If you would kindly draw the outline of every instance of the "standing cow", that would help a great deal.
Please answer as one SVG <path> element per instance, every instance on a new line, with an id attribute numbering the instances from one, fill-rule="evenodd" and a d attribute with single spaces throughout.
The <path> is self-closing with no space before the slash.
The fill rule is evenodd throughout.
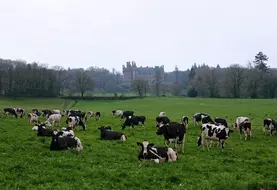
<path id="1" fill-rule="evenodd" d="M 239 129 L 240 133 L 240 140 L 241 138 L 242 132 L 244 133 L 245 139 L 246 141 L 247 139 L 247 137 L 251 137 L 252 135 L 251 126 L 251 122 L 249 118 L 248 117 L 244 117 L 240 116 L 242 117 L 237 117 L 236 122 L 233 126 L 235 129 Z"/>
<path id="2" fill-rule="evenodd" d="M 270 118 L 266 118 L 265 120 L 264 118 L 264 125 L 263 129 L 264 135 L 267 128 L 269 131 L 270 136 L 272 136 L 275 131 L 276 133 L 277 129 L 277 122 L 274 120 Z"/>

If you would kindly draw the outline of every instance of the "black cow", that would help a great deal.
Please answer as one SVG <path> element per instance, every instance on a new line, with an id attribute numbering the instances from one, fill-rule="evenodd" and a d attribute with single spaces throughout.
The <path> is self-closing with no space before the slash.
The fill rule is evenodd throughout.
<path id="1" fill-rule="evenodd" d="M 144 116 L 130 116 L 128 117 L 127 117 L 125 121 L 121 126 L 122 126 L 122 130 L 124 130 L 126 126 L 128 126 L 134 128 L 134 126 L 139 125 L 144 126 L 144 122 L 146 121 L 146 117 Z"/>
<path id="2" fill-rule="evenodd" d="M 157 147 L 152 143 L 150 143 L 146 140 L 141 143 L 142 142 L 137 142 L 137 146 L 141 146 L 141 150 L 139 151 L 138 158 L 140 161 L 145 160 L 154 160 L 155 163 L 161 163 L 165 161 L 166 160 L 169 162 L 173 162 L 177 160 L 178 158 L 178 153 L 173 150 L 172 148 L 164 147 Z"/>
<path id="3" fill-rule="evenodd" d="M 193 118 L 194 126 L 198 125 L 201 120 L 202 122 L 203 117 L 208 116 L 209 116 L 209 114 L 203 113 L 198 113 L 194 114 Z"/>
<path id="4" fill-rule="evenodd" d="M 130 117 L 128 116 L 133 116 L 134 115 L 134 111 L 124 111 L 121 117 L 121 119 L 126 118 Z"/>
<path id="5" fill-rule="evenodd" d="M 33 113 L 34 113 L 38 116 L 41 116 L 41 114 L 38 109 L 32 109 Z"/>
<path id="6" fill-rule="evenodd" d="M 98 128 L 100 131 L 100 139 L 103 140 L 119 140 L 126 141 L 127 137 L 124 133 L 117 131 L 112 131 L 112 128 L 110 126 L 106 127 L 102 126 Z"/>
<path id="7" fill-rule="evenodd" d="M 272 137 L 274 131 L 275 133 L 277 130 L 277 122 L 274 120 L 269 118 L 265 118 L 267 119 L 264 119 L 264 126 L 263 131 L 265 135 L 265 131 L 268 127 L 269 131 L 269 133 Z"/>
<path id="8" fill-rule="evenodd" d="M 5 115 L 14 115 L 17 119 L 18 115 L 16 111 L 15 108 L 4 108 L 4 111 Z"/>
<path id="9" fill-rule="evenodd" d="M 182 153 L 184 153 L 184 145 L 185 141 L 186 127 L 183 123 L 174 122 L 170 122 L 167 124 L 161 124 L 158 129 L 156 133 L 158 135 L 163 135 L 164 137 L 164 141 L 165 145 L 166 145 L 172 141 L 176 142 L 175 143 L 174 148 L 178 149 L 177 144 L 181 144 L 182 149 Z"/>
<path id="10" fill-rule="evenodd" d="M 167 124 L 171 121 L 170 120 L 167 116 L 160 116 L 156 117 L 156 126 L 157 128 L 161 125 L 159 124 Z"/>
<path id="11" fill-rule="evenodd" d="M 52 140 L 50 145 L 50 149 L 51 151 L 58 150 L 67 150 L 71 148 L 76 148 L 77 151 L 81 151 L 83 148 L 82 144 L 79 138 L 78 137 L 68 136 L 61 136 L 60 132 L 54 131 L 52 136 Z"/>
<path id="12" fill-rule="evenodd" d="M 100 120 L 101 114 L 100 112 L 96 112 L 95 114 L 95 118 L 96 120 Z"/>
<path id="13" fill-rule="evenodd" d="M 221 124 L 225 126 L 227 129 L 228 127 L 227 121 L 223 118 L 220 118 L 216 117 L 214 121 L 215 121 L 215 123 Z"/>

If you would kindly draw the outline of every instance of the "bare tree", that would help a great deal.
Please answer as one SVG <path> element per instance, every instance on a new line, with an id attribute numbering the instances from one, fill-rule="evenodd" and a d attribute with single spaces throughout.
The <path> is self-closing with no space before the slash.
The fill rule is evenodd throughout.
<path id="1" fill-rule="evenodd" d="M 83 98 L 84 97 L 84 93 L 89 90 L 92 90 L 94 86 L 94 82 L 93 81 L 87 73 L 87 72 L 82 69 L 80 69 L 80 70 L 76 72 L 75 82 L 74 84 L 76 89 L 81 93 L 81 97 Z"/>
<path id="2" fill-rule="evenodd" d="M 131 86 L 131 91 L 135 92 L 141 97 L 143 97 L 143 95 L 147 96 L 146 95 L 148 87 L 148 82 L 146 80 L 140 79 L 135 79 L 137 80 L 133 80 Z"/>
<path id="3" fill-rule="evenodd" d="M 206 84 L 210 94 L 210 97 L 217 97 L 218 95 L 218 79 L 216 73 L 216 69 L 214 68 L 209 68 L 205 74 L 204 76 L 204 80 Z"/>
<path id="4" fill-rule="evenodd" d="M 156 96 L 160 96 L 161 89 L 162 79 L 162 71 L 160 69 L 156 69 L 155 71 L 154 82 L 154 88 Z"/>
<path id="5" fill-rule="evenodd" d="M 238 64 L 234 64 L 230 66 L 227 69 L 226 77 L 226 81 L 227 87 L 230 92 L 234 98 L 239 98 L 240 96 L 241 88 L 245 78 L 244 73 L 244 68 L 243 68 Z"/>

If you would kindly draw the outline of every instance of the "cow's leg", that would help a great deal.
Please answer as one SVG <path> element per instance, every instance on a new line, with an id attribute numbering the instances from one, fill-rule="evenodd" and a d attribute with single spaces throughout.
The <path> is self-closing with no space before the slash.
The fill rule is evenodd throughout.
<path id="1" fill-rule="evenodd" d="M 247 133 L 244 129 L 245 140 L 247 140 Z"/>
<path id="2" fill-rule="evenodd" d="M 221 140 L 221 150 L 223 153 L 224 145 L 224 140 Z"/>
<path id="3" fill-rule="evenodd" d="M 196 119 L 195 118 L 193 119 L 194 127 L 196 126 Z"/>
<path id="4" fill-rule="evenodd" d="M 186 137 L 186 135 L 185 133 L 183 138 L 182 145 L 182 153 L 184 153 L 184 145 Z"/>
<path id="5" fill-rule="evenodd" d="M 207 148 L 209 152 L 209 143 L 208 139 L 205 139 Z"/>

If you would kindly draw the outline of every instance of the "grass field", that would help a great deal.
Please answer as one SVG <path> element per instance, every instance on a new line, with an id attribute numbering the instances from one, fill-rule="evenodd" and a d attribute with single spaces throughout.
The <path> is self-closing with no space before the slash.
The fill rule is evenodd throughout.
<path id="1" fill-rule="evenodd" d="M 67 151 L 49 152 L 50 137 L 44 144 L 28 124 L 26 116 L 22 119 L 16 119 L 10 116 L 6 117 L 1 114 L 0 123 L 0 189 L 129 189 L 191 189 L 195 190 L 204 189 L 249 189 L 259 189 L 259 184 L 272 185 L 277 186 L 277 136 L 264 136 L 262 132 L 263 118 L 268 117 L 277 118 L 277 100 L 256 100 L 206 99 L 189 99 L 168 97 L 166 98 L 151 98 L 108 102 L 80 101 L 75 105 L 74 109 L 98 111 L 102 112 L 101 121 L 90 120 L 86 123 L 89 129 L 85 132 L 78 128 L 74 134 L 82 140 L 84 148 L 83 152 Z M 179 121 L 183 115 L 189 116 L 189 126 L 185 146 L 185 153 L 180 155 L 179 160 L 174 163 L 155 164 L 151 162 L 140 162 L 137 158 L 139 148 L 135 142 L 146 140 L 157 145 L 163 145 L 163 136 L 156 136 L 155 117 L 164 110 L 172 121 Z M 194 128 L 192 124 L 192 115 L 197 112 L 208 112 L 212 117 L 216 116 L 226 118 L 229 125 L 233 123 L 237 116 L 247 116 L 251 119 L 253 127 L 253 138 L 247 141 L 240 140 L 238 131 L 232 134 L 223 152 L 218 148 L 213 148 L 209 151 L 204 151 L 195 144 L 199 133 L 199 127 Z M 128 137 L 127 142 L 111 141 L 100 141 L 98 127 L 102 125 L 110 125 L 115 130 L 120 130 L 122 121 L 118 118 L 111 118 L 112 109 L 134 110 L 137 115 L 147 115 L 146 130 L 139 126 L 132 130 L 127 127 L 124 131 Z M 59 99 L 20 99 L 16 100 L 0 99 L 1 111 L 5 107 L 22 107 L 29 111 L 33 108 L 63 109 L 74 104 L 72 102 Z M 65 117 L 61 125 L 65 128 Z"/>

